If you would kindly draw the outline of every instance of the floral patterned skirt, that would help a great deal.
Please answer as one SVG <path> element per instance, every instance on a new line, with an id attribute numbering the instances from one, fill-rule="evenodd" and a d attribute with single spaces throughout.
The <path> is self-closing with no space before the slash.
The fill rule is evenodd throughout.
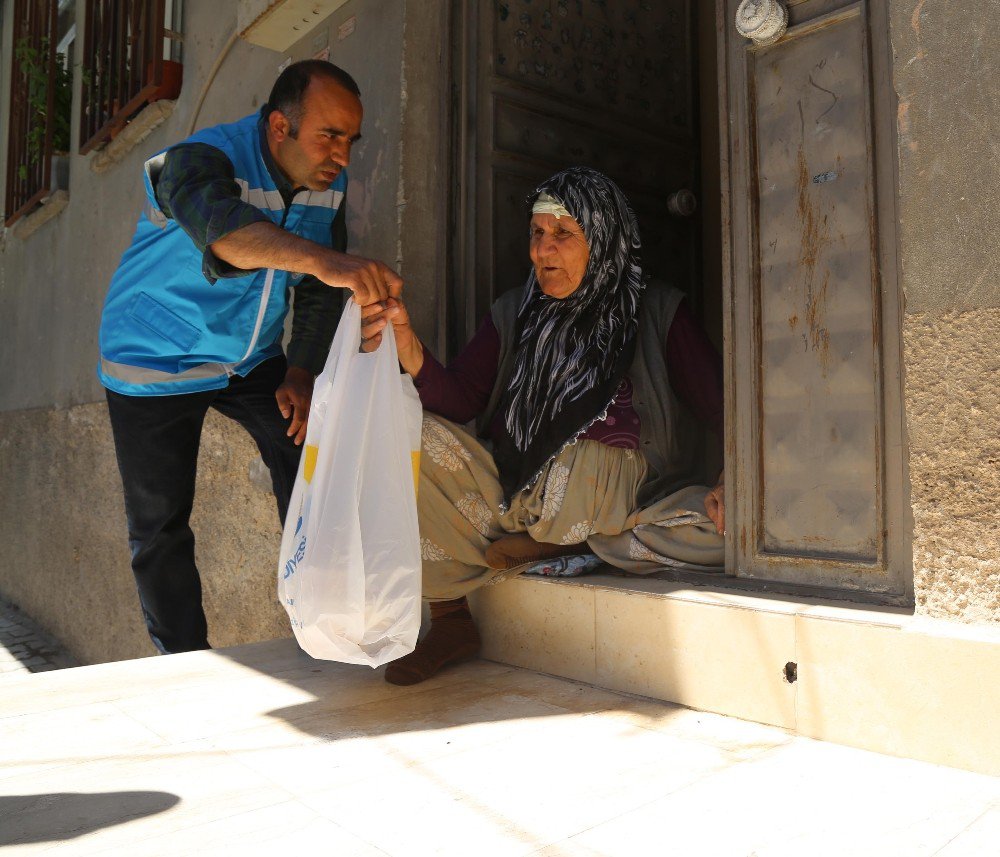
<path id="1" fill-rule="evenodd" d="M 718 572 L 724 562 L 724 542 L 705 512 L 704 501 L 709 489 L 703 486 L 687 487 L 645 508 L 637 508 L 636 496 L 646 476 L 647 464 L 640 452 L 583 439 L 569 446 L 550 462 L 533 485 L 514 496 L 508 511 L 500 512 L 503 496 L 495 464 L 488 450 L 461 427 L 429 413 L 424 414 L 418 505 L 423 565 L 423 596 L 430 600 L 457 599 L 477 588 L 520 573 L 523 569 L 499 571 L 486 566 L 485 551 L 489 544 L 507 534 L 527 531 L 536 541 L 567 545 L 580 543 L 580 553 L 594 553 L 613 566 L 640 575 L 673 567 Z"/>

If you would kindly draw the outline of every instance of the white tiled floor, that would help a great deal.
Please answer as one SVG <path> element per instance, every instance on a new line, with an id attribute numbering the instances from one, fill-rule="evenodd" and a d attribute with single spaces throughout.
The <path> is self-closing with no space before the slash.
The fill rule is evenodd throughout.
<path id="1" fill-rule="evenodd" d="M 778 729 L 681 708 L 485 662 L 464 665 L 416 688 L 393 688 L 369 669 L 313 662 L 287 640 L 246 647 L 5 678 L 0 683 L 0 842 L 5 854 L 224 855 L 475 855 L 568 857 L 667 855 L 738 857 L 785 855 L 992 857 L 1000 853 L 1000 780 L 799 738 Z"/>

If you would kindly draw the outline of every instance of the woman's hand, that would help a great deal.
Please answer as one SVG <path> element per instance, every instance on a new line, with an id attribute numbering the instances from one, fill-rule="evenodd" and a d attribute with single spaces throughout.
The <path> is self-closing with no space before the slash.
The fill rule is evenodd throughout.
<path id="1" fill-rule="evenodd" d="M 390 297 L 384 301 L 376 302 L 362 308 L 361 334 L 362 338 L 361 350 L 367 352 L 371 352 L 378 348 L 382 340 L 383 331 L 391 323 L 396 343 L 399 361 L 404 371 L 414 377 L 423 365 L 423 347 L 412 330 L 407 310 L 401 299 Z"/>
<path id="2" fill-rule="evenodd" d="M 717 485 L 707 495 L 705 501 L 706 512 L 708 516 L 716 526 L 717 532 L 721 535 L 725 535 L 725 495 L 724 470 L 720 475 Z"/>

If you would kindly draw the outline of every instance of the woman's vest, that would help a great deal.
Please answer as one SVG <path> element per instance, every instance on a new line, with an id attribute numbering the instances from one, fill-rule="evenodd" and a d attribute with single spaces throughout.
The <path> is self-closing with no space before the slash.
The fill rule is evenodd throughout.
<path id="1" fill-rule="evenodd" d="M 639 490 L 638 503 L 644 506 L 681 488 L 703 479 L 697 451 L 698 428 L 693 418 L 681 404 L 671 388 L 664 351 L 666 340 L 674 315 L 684 295 L 677 288 L 652 283 L 642 292 L 636 353 L 627 375 L 633 384 L 633 405 L 640 419 L 640 448 L 648 464 L 647 478 Z M 477 421 L 478 432 L 483 436 L 487 432 L 513 371 L 517 314 L 523 293 L 519 289 L 504 293 L 492 306 L 491 316 L 500 338 L 500 349 L 498 374 L 487 408 Z"/>
<path id="2" fill-rule="evenodd" d="M 223 388 L 232 374 L 245 375 L 264 360 L 279 353 L 289 302 L 289 289 L 302 275 L 274 269 L 263 269 L 209 283 L 202 271 L 203 254 L 181 228 L 160 210 L 154 188 L 164 162 L 165 151 L 145 162 L 144 177 L 146 200 L 134 237 L 111 281 L 102 316 L 98 376 L 106 388 L 127 395 L 167 395 Z M 287 209 L 261 154 L 259 113 L 234 123 L 204 129 L 183 142 L 207 144 L 221 150 L 232 162 L 242 199 L 289 232 L 330 247 L 332 223 L 347 187 L 347 171 L 342 171 L 327 192 L 300 191 Z"/>

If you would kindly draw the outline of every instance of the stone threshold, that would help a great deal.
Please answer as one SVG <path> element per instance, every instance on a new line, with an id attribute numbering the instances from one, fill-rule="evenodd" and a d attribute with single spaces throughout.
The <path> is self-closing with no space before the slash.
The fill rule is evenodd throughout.
<path id="1" fill-rule="evenodd" d="M 907 609 L 840 603 L 814 598 L 738 592 L 724 586 L 700 586 L 659 579 L 640 579 L 598 574 L 574 579 L 521 577 L 477 592 L 471 601 L 484 638 L 483 656 L 488 659 L 586 683 L 780 727 L 808 737 L 989 774 L 1000 774 L 1000 735 L 996 728 L 1000 666 L 1000 629 L 918 617 Z"/>

